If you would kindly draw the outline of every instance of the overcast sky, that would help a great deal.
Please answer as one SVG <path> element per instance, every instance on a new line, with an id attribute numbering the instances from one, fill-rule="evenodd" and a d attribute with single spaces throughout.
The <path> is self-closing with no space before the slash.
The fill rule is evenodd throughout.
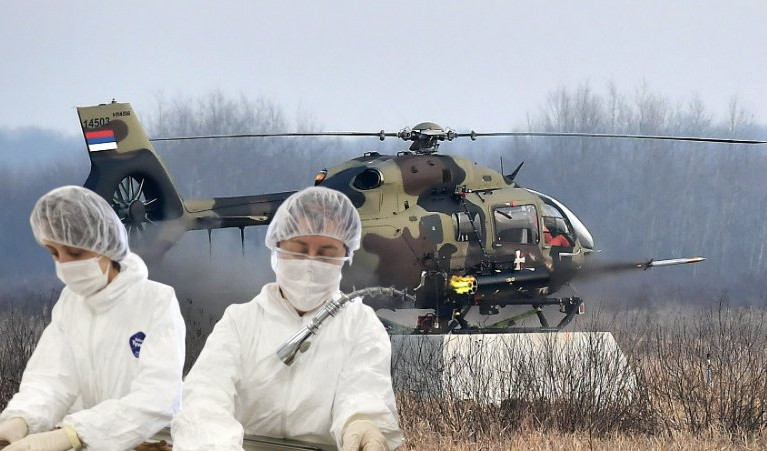
<path id="1" fill-rule="evenodd" d="M 94 1 L 16 1 L 4 1 L 0 12 L 0 127 L 45 126 L 73 135 L 80 132 L 74 107 L 112 100 L 131 102 L 139 115 L 152 111 L 158 98 L 195 97 L 214 90 L 256 98 L 264 96 L 283 106 L 290 121 L 307 116 L 324 129 L 393 130 L 425 120 L 481 131 L 507 129 L 525 124 L 525 113 L 537 111 L 548 92 L 561 86 L 573 87 L 586 82 L 599 89 L 609 81 L 629 92 L 645 81 L 652 90 L 677 101 L 697 93 L 716 114 L 723 115 L 730 97 L 736 94 L 761 124 L 767 122 L 767 63 L 765 59 L 767 3 L 711 1 L 554 1 L 522 2 L 500 1 L 278 1 L 186 1 L 177 0 L 114 2 Z"/>

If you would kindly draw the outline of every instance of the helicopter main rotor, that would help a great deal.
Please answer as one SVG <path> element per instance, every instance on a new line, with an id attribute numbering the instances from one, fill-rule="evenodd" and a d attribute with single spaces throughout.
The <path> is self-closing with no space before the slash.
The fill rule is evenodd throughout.
<path id="1" fill-rule="evenodd" d="M 423 122 L 411 127 L 406 127 L 397 132 L 387 132 L 383 129 L 377 132 L 336 131 L 322 132 L 282 132 L 205 135 L 150 138 L 149 141 L 175 141 L 209 139 L 240 138 L 299 137 L 376 137 L 383 141 L 388 137 L 412 142 L 409 151 L 419 154 L 431 155 L 437 152 L 439 145 L 442 141 L 452 141 L 457 138 L 469 138 L 473 141 L 480 137 L 565 137 L 631 139 L 697 142 L 737 144 L 767 144 L 765 140 L 684 136 L 595 133 L 567 132 L 485 132 L 481 133 L 473 130 L 467 133 L 459 133 L 448 127 L 444 128 L 433 122 Z"/>

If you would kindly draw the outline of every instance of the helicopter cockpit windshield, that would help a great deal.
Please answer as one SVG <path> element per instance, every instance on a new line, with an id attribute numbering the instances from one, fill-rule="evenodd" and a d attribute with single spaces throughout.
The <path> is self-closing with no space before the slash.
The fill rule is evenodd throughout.
<path id="1" fill-rule="evenodd" d="M 542 193 L 528 189 L 526 190 L 540 197 L 544 202 L 544 208 L 543 212 L 544 220 L 544 225 L 550 229 L 552 233 L 562 233 L 568 236 L 571 232 L 568 223 L 581 245 L 587 249 L 594 249 L 594 244 L 593 237 L 582 222 L 566 207 L 562 203 L 551 197 Z"/>

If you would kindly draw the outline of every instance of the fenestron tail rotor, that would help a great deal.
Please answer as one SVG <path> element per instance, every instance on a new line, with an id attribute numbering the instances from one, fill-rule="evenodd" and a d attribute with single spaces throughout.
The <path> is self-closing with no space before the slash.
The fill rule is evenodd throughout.
<path id="1" fill-rule="evenodd" d="M 145 177 L 130 175 L 122 179 L 117 185 L 112 196 L 112 205 L 127 231 L 132 243 L 150 242 L 152 233 L 149 229 L 156 224 L 152 221 L 158 217 L 155 208 L 159 206 L 159 197 L 148 188 Z"/>

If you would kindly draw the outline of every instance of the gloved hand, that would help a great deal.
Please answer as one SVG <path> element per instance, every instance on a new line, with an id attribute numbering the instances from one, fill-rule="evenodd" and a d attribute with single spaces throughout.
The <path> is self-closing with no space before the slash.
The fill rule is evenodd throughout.
<path id="1" fill-rule="evenodd" d="M 388 445 L 383 435 L 375 424 L 368 420 L 352 420 L 345 428 L 342 438 L 343 451 L 389 451 Z"/>
<path id="2" fill-rule="evenodd" d="M 0 446 L 8 445 L 25 437 L 28 433 L 28 428 L 26 423 L 21 417 L 14 417 L 6 421 L 0 423 Z"/>
<path id="3" fill-rule="evenodd" d="M 72 428 L 65 426 L 64 428 L 42 433 L 32 434 L 18 441 L 14 442 L 2 451 L 66 451 L 72 449 L 78 449 L 82 446 L 76 433 Z"/>

